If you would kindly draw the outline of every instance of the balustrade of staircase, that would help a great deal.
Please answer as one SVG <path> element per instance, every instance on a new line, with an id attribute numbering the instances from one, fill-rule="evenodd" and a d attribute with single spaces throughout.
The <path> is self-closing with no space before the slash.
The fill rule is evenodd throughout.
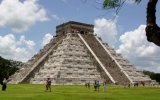
<path id="1" fill-rule="evenodd" d="M 105 50 L 92 34 L 81 34 L 90 47 L 102 63 L 108 71 L 115 81 L 119 83 L 120 84 L 125 84 L 125 82 L 129 82 L 129 80 L 118 66 L 115 62 Z M 115 51 L 113 49 L 109 49 L 113 55 L 114 53 L 115 55 Z"/>
<path id="2" fill-rule="evenodd" d="M 46 51 L 50 51 L 48 50 L 53 47 L 60 38 L 64 38 L 62 37 L 58 37 L 58 39 L 56 38 L 52 38 L 50 42 L 45 46 L 44 45 L 43 49 L 40 50 L 38 54 L 36 54 L 21 67 L 23 68 L 19 68 L 21 69 L 14 73 L 13 75 L 9 77 L 9 82 L 7 83 L 12 84 L 17 84 L 21 82 L 21 78 L 22 80 L 24 78 L 27 73 L 28 75 L 28 72 L 32 69 L 34 64 L 42 57 L 48 52 Z"/>
<path id="3" fill-rule="evenodd" d="M 108 49 L 112 55 L 116 60 L 118 62 L 122 69 L 121 70 L 125 71 L 130 78 L 133 82 L 141 82 L 142 81 L 147 83 L 151 81 L 151 80 L 148 75 L 144 75 L 142 72 L 138 71 L 134 65 L 130 64 L 128 60 L 124 59 L 121 54 L 116 53 L 114 50 L 109 47 L 109 45 L 104 43 L 104 44 L 107 50 Z"/>

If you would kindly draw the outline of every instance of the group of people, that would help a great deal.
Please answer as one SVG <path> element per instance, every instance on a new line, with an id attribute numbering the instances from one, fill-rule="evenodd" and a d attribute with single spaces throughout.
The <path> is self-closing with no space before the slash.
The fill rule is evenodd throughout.
<path id="1" fill-rule="evenodd" d="M 97 80 L 95 80 L 93 86 L 94 84 L 94 91 L 98 91 L 99 93 L 100 86 L 100 82 Z M 106 87 L 107 83 L 105 79 L 102 84 L 103 88 L 103 92 L 106 92 Z M 85 86 L 86 88 L 90 88 L 90 82 L 88 81 L 86 81 Z"/>
<path id="2" fill-rule="evenodd" d="M 46 91 L 52 92 L 51 91 L 51 79 L 49 78 L 47 78 L 46 83 Z M 94 91 L 98 91 L 99 93 L 100 86 L 100 82 L 97 80 L 95 80 L 94 83 Z M 104 80 L 102 86 L 103 84 L 103 92 L 106 92 L 106 84 L 107 84 L 106 80 Z M 91 82 L 87 81 L 86 80 L 85 87 L 90 89 L 90 83 Z"/>
<path id="3" fill-rule="evenodd" d="M 99 93 L 100 83 L 98 80 L 95 80 L 94 83 L 94 87 L 95 91 L 98 91 Z"/>
<path id="4" fill-rule="evenodd" d="M 128 87 L 129 89 L 131 86 L 138 87 L 139 85 L 144 86 L 145 86 L 145 82 L 142 81 L 138 82 L 136 82 L 136 81 L 132 83 L 128 82 L 127 81 L 124 85 L 124 88 Z"/>
<path id="5" fill-rule="evenodd" d="M 91 82 L 87 81 L 86 80 L 85 87 L 90 89 L 90 83 Z"/>
<path id="6" fill-rule="evenodd" d="M 45 88 L 46 86 L 46 90 L 44 91 L 48 92 L 47 91 L 51 92 L 51 79 L 49 78 L 47 78 Z M 95 80 L 94 83 L 94 90 L 99 92 L 100 86 L 100 82 L 97 80 Z M 7 81 L 5 77 L 2 83 L 2 91 L 6 91 L 7 85 Z M 104 83 L 102 84 L 103 86 L 103 92 L 106 92 L 106 80 L 102 82 Z M 85 83 L 86 88 L 90 88 L 90 82 L 88 81 L 86 81 L 86 85 Z"/>

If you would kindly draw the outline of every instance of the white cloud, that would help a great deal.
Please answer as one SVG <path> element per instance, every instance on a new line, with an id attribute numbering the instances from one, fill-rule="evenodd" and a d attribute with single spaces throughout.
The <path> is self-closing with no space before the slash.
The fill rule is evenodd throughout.
<path id="1" fill-rule="evenodd" d="M 4 57 L 4 58 L 16 60 L 21 61 L 26 61 L 32 57 L 35 52 L 34 48 L 35 44 L 34 41 L 28 40 L 26 40 L 24 36 L 21 36 L 19 40 L 16 40 L 15 36 L 12 34 L 7 34 L 9 35 L 1 36 L 0 37 L 0 56 Z"/>
<path id="2" fill-rule="evenodd" d="M 160 54 L 159 56 L 160 51 L 159 47 L 158 47 L 152 43 L 149 43 L 146 38 L 145 31 L 145 27 L 147 26 L 143 25 L 140 25 L 138 28 L 132 31 L 126 32 L 122 35 L 121 34 L 119 41 L 120 39 L 121 44 L 119 45 L 119 49 L 116 51 L 119 53 L 121 53 L 127 58 L 134 64 L 137 65 L 138 68 L 143 69 L 149 70 L 151 71 L 160 72 Z"/>
<path id="3" fill-rule="evenodd" d="M 100 18 L 102 19 L 96 19 L 95 22 L 95 26 L 94 31 L 98 36 L 102 37 L 102 40 L 106 42 L 110 45 L 113 46 L 113 45 L 116 41 L 117 31 L 116 20 L 108 20 L 104 18 Z"/>
<path id="4" fill-rule="evenodd" d="M 37 2 L 39 0 L 24 0 L 23 2 L 20 0 L 2 0 L 0 4 L 0 10 L 1 8 L 0 15 L 0 27 L 7 27 L 11 28 L 12 31 L 19 32 L 23 32 L 25 31 L 31 26 L 37 22 L 42 22 L 48 20 L 47 13 L 46 15 L 46 10 L 40 6 Z"/>
<path id="5" fill-rule="evenodd" d="M 52 15 L 52 18 L 56 20 L 57 20 L 61 19 L 56 15 Z"/>
<path id="6" fill-rule="evenodd" d="M 43 46 L 49 43 L 50 41 L 53 37 L 50 33 L 49 33 L 45 34 L 45 35 L 42 42 L 42 46 Z"/>
<path id="7" fill-rule="evenodd" d="M 28 40 L 25 39 L 25 36 L 21 36 L 19 41 L 18 41 L 17 45 L 20 45 L 25 44 L 29 49 L 33 49 L 35 45 L 34 41 Z"/>

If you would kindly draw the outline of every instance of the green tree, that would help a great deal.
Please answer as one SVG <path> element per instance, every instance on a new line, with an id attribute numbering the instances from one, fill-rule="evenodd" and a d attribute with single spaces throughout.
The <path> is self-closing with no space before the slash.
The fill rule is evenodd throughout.
<path id="1" fill-rule="evenodd" d="M 23 65 L 23 63 L 19 61 L 8 60 L 3 58 L 0 56 L 0 83 L 2 83 L 3 79 L 6 78 L 8 79 L 8 77 L 16 72 L 19 68 L 19 67 Z"/>
<path id="2" fill-rule="evenodd" d="M 158 0 L 148 0 L 147 11 L 147 15 L 146 20 L 147 18 L 146 23 L 146 31 L 145 29 L 146 33 L 147 39 L 149 42 L 152 42 L 158 46 L 160 46 L 160 28 L 156 23 L 156 7 Z M 104 8 L 107 9 L 119 9 L 124 3 L 125 2 L 127 1 L 125 0 L 104 0 L 103 5 Z M 134 3 L 139 3 L 143 0 L 132 0 L 136 2 Z"/>
<path id="3" fill-rule="evenodd" d="M 152 80 L 155 80 L 160 83 L 160 73 L 156 73 L 148 71 L 143 71 L 144 74 L 149 75 Z"/>

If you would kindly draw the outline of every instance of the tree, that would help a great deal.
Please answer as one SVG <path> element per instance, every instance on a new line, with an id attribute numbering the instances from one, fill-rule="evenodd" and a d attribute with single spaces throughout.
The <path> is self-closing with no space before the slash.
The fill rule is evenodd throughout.
<path id="1" fill-rule="evenodd" d="M 6 78 L 8 79 L 8 77 L 16 72 L 19 68 L 19 67 L 23 65 L 23 63 L 19 61 L 8 60 L 3 58 L 0 56 L 0 85 L 5 77 Z"/>
<path id="2" fill-rule="evenodd" d="M 147 39 L 149 42 L 152 42 L 158 46 L 160 46 L 160 28 L 156 23 L 156 7 L 158 0 L 149 0 L 148 3 L 146 11 L 147 9 L 147 15 L 146 19 L 147 17 L 146 24 L 146 31 L 145 29 L 146 33 Z M 119 9 L 124 3 L 125 2 L 127 1 L 125 0 L 104 0 L 103 5 L 104 8 L 107 9 L 113 9 L 111 8 L 115 9 Z M 134 0 L 136 4 L 137 3 L 139 3 L 143 0 Z"/>
<path id="3" fill-rule="evenodd" d="M 146 75 L 149 75 L 152 80 L 155 80 L 160 83 L 160 73 L 156 73 L 148 71 L 144 71 L 142 72 Z"/>

